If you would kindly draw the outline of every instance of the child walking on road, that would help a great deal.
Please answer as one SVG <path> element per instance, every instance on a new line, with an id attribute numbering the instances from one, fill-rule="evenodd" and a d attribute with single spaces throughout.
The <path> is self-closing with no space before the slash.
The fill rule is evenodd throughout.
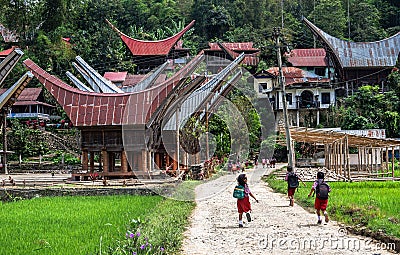
<path id="1" fill-rule="evenodd" d="M 287 166 L 287 172 L 285 178 L 285 180 L 288 184 L 288 190 L 287 192 L 290 202 L 289 206 L 294 206 L 294 196 L 295 192 L 299 185 L 299 179 L 303 184 L 305 187 L 306 185 L 298 176 L 293 170 L 293 167 L 289 166 Z"/>
<path id="2" fill-rule="evenodd" d="M 328 215 L 326 211 L 328 203 L 329 193 L 331 191 L 330 187 L 324 180 L 324 173 L 322 172 L 318 172 L 317 175 L 317 179 L 314 183 L 308 195 L 309 198 L 312 195 L 316 194 L 316 196 L 314 206 L 315 209 L 318 217 L 318 221 L 317 224 L 321 224 L 322 222 L 321 215 L 321 211 L 322 211 L 325 217 L 325 222 L 328 223 L 329 219 Z"/>
<path id="3" fill-rule="evenodd" d="M 255 197 L 251 192 L 247 184 L 247 178 L 246 174 L 240 174 L 237 179 L 238 183 L 238 185 L 244 187 L 244 198 L 240 199 L 237 199 L 237 207 L 239 215 L 239 228 L 243 227 L 243 222 L 242 217 L 244 212 L 246 214 L 247 222 L 251 222 L 251 214 L 250 216 L 251 208 L 250 200 L 249 198 L 250 196 L 255 199 L 255 200 L 258 204 L 258 200 Z"/>

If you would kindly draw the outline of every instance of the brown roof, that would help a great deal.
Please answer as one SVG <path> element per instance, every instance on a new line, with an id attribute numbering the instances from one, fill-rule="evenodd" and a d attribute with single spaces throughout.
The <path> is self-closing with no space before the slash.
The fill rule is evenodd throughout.
<path id="1" fill-rule="evenodd" d="M 18 98 L 17 101 L 37 101 L 40 94 L 42 90 L 42 88 L 25 88 L 21 93 Z M 3 94 L 7 89 L 2 88 L 1 90 L 0 88 L 0 94 Z"/>
<path id="2" fill-rule="evenodd" d="M 13 104 L 13 105 L 17 106 L 30 105 L 41 105 L 51 107 L 56 107 L 54 106 L 43 102 L 37 101 L 20 101 L 16 100 L 18 101 Z"/>
<path id="3" fill-rule="evenodd" d="M 321 48 L 317 48 L 315 49 L 296 49 L 292 50 L 288 56 L 288 61 L 295 67 L 324 67 L 328 66 L 325 49 Z"/>

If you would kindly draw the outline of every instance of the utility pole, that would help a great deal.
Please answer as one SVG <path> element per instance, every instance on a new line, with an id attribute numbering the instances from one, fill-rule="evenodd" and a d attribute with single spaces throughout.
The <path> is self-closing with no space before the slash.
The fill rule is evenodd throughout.
<path id="1" fill-rule="evenodd" d="M 284 121 L 286 140 L 287 149 L 288 155 L 287 153 L 288 161 L 288 166 L 294 167 L 294 151 L 290 133 L 288 115 L 287 106 L 287 102 L 285 88 L 285 83 L 282 69 L 281 48 L 282 46 L 280 40 L 281 33 L 280 28 L 274 27 L 273 32 L 273 37 L 275 41 L 275 45 L 277 50 L 277 55 L 279 71 L 279 83 L 281 91 L 281 100 L 283 107 L 283 111 Z"/>

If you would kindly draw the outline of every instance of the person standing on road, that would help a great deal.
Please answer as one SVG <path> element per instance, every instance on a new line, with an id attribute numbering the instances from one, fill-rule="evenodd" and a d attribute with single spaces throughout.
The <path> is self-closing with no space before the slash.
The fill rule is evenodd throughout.
<path id="1" fill-rule="evenodd" d="M 244 198 L 240 199 L 237 199 L 237 207 L 239 215 L 239 228 L 243 227 L 243 222 L 242 217 L 243 219 L 243 213 L 245 213 L 248 222 L 251 222 L 251 217 L 250 212 L 252 211 L 249 197 L 250 197 L 254 198 L 257 203 L 259 202 L 251 192 L 248 186 L 247 182 L 247 178 L 246 174 L 240 174 L 237 179 L 238 185 L 243 186 L 244 188 Z"/>

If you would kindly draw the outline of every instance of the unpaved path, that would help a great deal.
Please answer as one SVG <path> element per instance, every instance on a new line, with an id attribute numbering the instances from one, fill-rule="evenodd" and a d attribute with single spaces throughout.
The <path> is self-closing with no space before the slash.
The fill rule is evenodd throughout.
<path id="1" fill-rule="evenodd" d="M 228 254 L 232 255 L 255 254 L 339 254 L 393 254 L 382 248 L 388 244 L 378 244 L 368 238 L 349 234 L 338 223 L 331 221 L 327 224 L 317 225 L 316 215 L 308 212 L 296 204 L 292 207 L 288 206 L 289 202 L 285 195 L 273 192 L 261 178 L 269 169 L 258 169 L 247 171 L 249 187 L 260 203 L 256 203 L 251 199 L 253 211 L 252 215 L 253 221 L 248 224 L 245 219 L 244 228 L 238 228 L 238 215 L 236 207 L 236 200 L 232 196 L 232 192 L 236 183 L 235 179 L 237 175 L 227 175 L 201 185 L 196 190 L 196 208 L 191 218 L 191 225 L 185 233 L 186 238 L 183 245 L 182 253 L 188 255 L 199 254 L 215 255 Z"/>

